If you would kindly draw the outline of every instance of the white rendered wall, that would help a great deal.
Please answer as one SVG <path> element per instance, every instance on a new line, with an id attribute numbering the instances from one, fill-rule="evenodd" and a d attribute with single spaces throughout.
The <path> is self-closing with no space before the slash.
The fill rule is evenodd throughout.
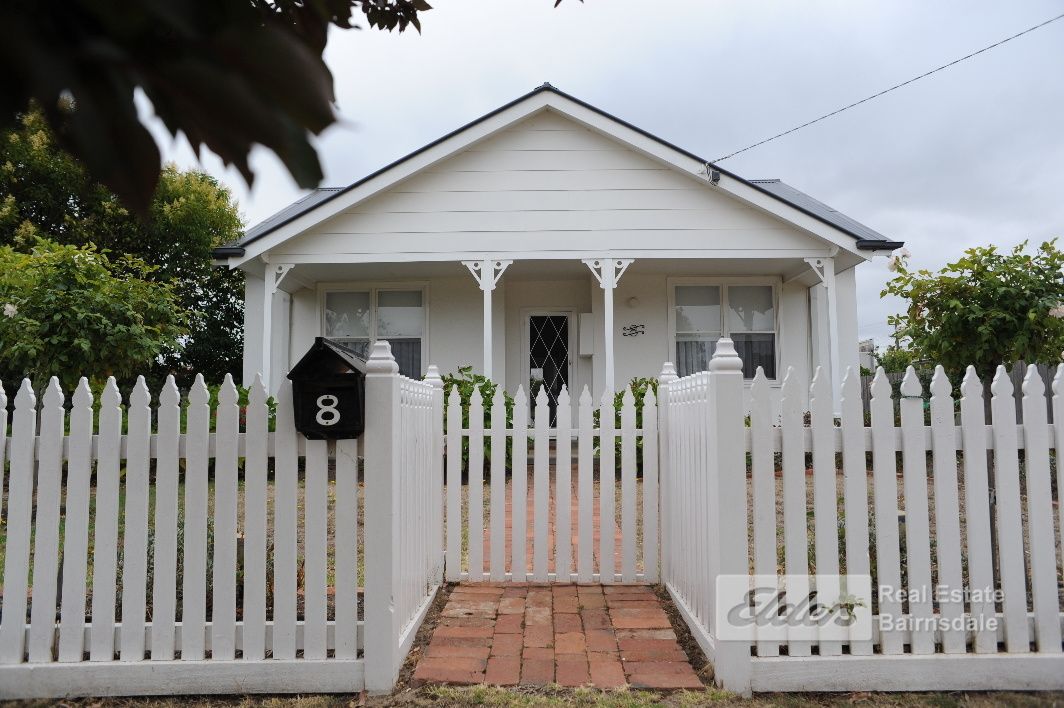
<path id="1" fill-rule="evenodd" d="M 844 375 L 848 368 L 853 367 L 859 374 L 858 351 L 858 321 L 856 295 L 855 267 L 836 274 L 837 300 L 837 314 L 838 318 L 840 377 Z"/>
<path id="2" fill-rule="evenodd" d="M 245 279 L 243 367 L 242 384 L 247 387 L 252 383 L 256 374 L 261 370 L 262 354 L 262 335 L 264 280 L 248 272 Z"/>

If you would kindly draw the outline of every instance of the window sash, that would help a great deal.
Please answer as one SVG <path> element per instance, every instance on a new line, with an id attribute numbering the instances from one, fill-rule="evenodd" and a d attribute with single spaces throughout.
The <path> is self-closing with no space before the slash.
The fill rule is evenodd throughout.
<path id="1" fill-rule="evenodd" d="M 671 284 L 672 304 L 673 348 L 676 358 L 677 374 L 683 376 L 707 369 L 716 340 L 722 337 L 731 337 L 742 355 L 742 349 L 751 350 L 743 359 L 743 373 L 746 380 L 752 379 L 758 365 L 762 366 L 768 379 L 776 379 L 779 354 L 779 291 L 778 284 L 761 282 L 723 282 L 708 280 L 702 281 L 693 280 Z M 686 287 L 703 287 L 718 288 L 720 320 L 718 331 L 681 329 L 677 300 L 678 289 Z M 733 315 L 729 294 L 731 288 L 768 288 L 771 292 L 771 309 L 772 329 L 752 329 L 748 330 L 732 327 Z M 712 342 L 712 347 L 697 348 L 694 344 Z M 770 342 L 768 352 L 764 352 L 766 342 Z M 763 339 L 757 335 L 766 335 L 772 339 Z M 752 353 L 756 349 L 761 349 L 761 354 Z"/>
<path id="2" fill-rule="evenodd" d="M 383 287 L 379 288 L 331 288 L 324 291 L 321 300 L 322 313 L 321 330 L 325 335 L 361 353 L 364 357 L 368 357 L 372 343 L 382 339 L 390 343 L 402 375 L 412 378 L 421 378 L 424 364 L 422 360 L 427 329 L 427 317 L 425 289 L 421 287 Z M 366 333 L 347 333 L 343 336 L 330 336 L 327 307 L 331 295 L 346 294 L 365 294 L 369 311 Z M 400 317 L 401 322 L 394 335 L 381 335 L 380 331 L 383 325 L 380 315 L 382 299 L 385 303 L 383 310 L 411 310 L 416 308 L 403 302 L 419 302 L 420 320 L 415 323 L 408 317 Z"/>

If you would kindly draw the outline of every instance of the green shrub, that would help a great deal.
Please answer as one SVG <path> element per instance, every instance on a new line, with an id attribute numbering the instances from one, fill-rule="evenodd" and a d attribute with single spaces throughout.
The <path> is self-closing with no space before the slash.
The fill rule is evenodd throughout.
<path id="1" fill-rule="evenodd" d="M 472 366 L 463 366 L 455 373 L 448 373 L 442 377 L 445 399 L 444 424 L 446 430 L 447 422 L 447 405 L 452 391 L 457 387 L 460 396 L 462 416 L 462 428 L 469 429 L 469 408 L 474 389 L 479 391 L 484 403 L 484 418 L 483 423 L 485 430 L 490 427 L 492 418 L 491 402 L 499 385 L 482 375 L 473 373 Z M 505 425 L 508 429 L 512 424 L 514 404 L 513 397 L 503 391 L 505 414 Z M 469 473 L 469 440 L 463 437 L 462 450 L 462 473 Z M 484 448 L 484 462 L 487 469 L 491 454 L 491 440 L 485 435 Z M 512 440 L 507 437 L 506 470 L 512 469 Z"/>

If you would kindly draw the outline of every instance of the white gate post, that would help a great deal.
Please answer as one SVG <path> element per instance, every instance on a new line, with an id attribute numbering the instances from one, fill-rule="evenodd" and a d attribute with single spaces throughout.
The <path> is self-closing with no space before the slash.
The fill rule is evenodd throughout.
<path id="1" fill-rule="evenodd" d="M 669 456 L 670 449 L 668 421 L 669 401 L 669 384 L 678 379 L 673 362 L 665 362 L 658 378 L 657 411 L 658 415 L 659 501 L 659 518 L 660 522 L 659 543 L 660 550 L 658 555 L 661 568 L 661 580 L 666 583 L 672 580 L 671 570 L 671 535 L 669 531 L 675 511 L 671 506 L 672 483 L 673 471 L 670 465 Z"/>
<path id="2" fill-rule="evenodd" d="M 713 451 L 710 485 L 711 503 L 717 507 L 710 516 L 717 522 L 711 529 L 711 544 L 715 542 L 720 575 L 749 575 L 747 534 L 748 520 L 746 481 L 746 462 L 742 363 L 730 338 L 721 338 L 717 343 L 714 355 L 709 363 Z M 724 689 L 746 695 L 751 693 L 751 662 L 749 641 L 722 641 L 718 639 L 717 650 L 714 660 L 716 681 Z M 710 589 L 715 601 L 719 601 L 714 587 Z M 737 544 L 736 535 L 742 540 Z"/>
<path id="3" fill-rule="evenodd" d="M 400 619 L 395 612 L 395 594 L 398 589 L 398 532 L 399 516 L 397 512 L 399 483 L 399 383 L 398 366 L 386 341 L 379 341 L 374 344 L 366 366 L 364 451 L 365 489 L 365 622 L 364 643 L 366 689 L 372 693 L 386 693 L 391 691 L 397 679 L 402 659 L 399 655 Z"/>

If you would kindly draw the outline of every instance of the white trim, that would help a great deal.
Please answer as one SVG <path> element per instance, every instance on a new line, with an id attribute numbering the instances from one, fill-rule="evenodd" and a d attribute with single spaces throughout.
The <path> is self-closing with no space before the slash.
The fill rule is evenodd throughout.
<path id="1" fill-rule="evenodd" d="M 231 267 L 240 266 L 310 228 L 392 187 L 427 168 L 540 112 L 550 110 L 681 173 L 710 189 L 716 189 L 798 228 L 863 260 L 868 260 L 869 256 L 856 248 L 856 239 L 848 233 L 804 213 L 795 207 L 740 180 L 724 175 L 715 183 L 710 181 L 704 163 L 610 118 L 551 91 L 534 92 L 508 108 L 475 123 L 446 139 L 405 159 L 378 175 L 320 205 L 246 246 L 245 255 L 228 259 Z"/>
<path id="2" fill-rule="evenodd" d="M 319 253 L 297 254 L 284 254 L 285 261 L 296 264 L 358 264 L 432 262 L 452 262 L 466 260 L 483 260 L 483 251 L 440 250 L 439 251 L 356 252 L 332 253 L 325 256 Z M 656 259 L 660 260 L 677 259 L 801 259 L 807 257 L 828 257 L 829 250 L 807 249 L 640 249 L 611 251 L 613 257 L 627 259 Z M 601 257 L 601 251 L 575 250 L 516 250 L 512 251 L 496 251 L 490 258 L 516 261 L 521 260 L 576 260 L 595 259 Z"/>
<path id="3" fill-rule="evenodd" d="M 717 286 L 721 288 L 721 328 L 720 337 L 730 337 L 730 331 L 727 321 L 727 311 L 728 303 L 727 292 L 728 286 L 754 285 L 769 286 L 773 288 L 774 339 L 775 377 L 768 379 L 772 385 L 778 386 L 782 380 L 780 373 L 785 368 L 782 359 L 782 345 L 780 307 L 780 302 L 782 291 L 782 278 L 778 276 L 678 276 L 666 278 L 669 356 L 676 357 L 675 286 L 694 285 Z M 744 381 L 748 386 L 752 380 L 744 377 Z M 752 333 L 769 333 L 762 329 Z"/>
<path id="4" fill-rule="evenodd" d="M 430 283 L 426 281 L 345 281 L 333 282 L 316 283 L 316 303 L 318 314 L 318 328 L 319 336 L 325 336 L 325 297 L 327 292 L 368 292 L 370 297 L 370 305 L 369 348 L 377 341 L 377 293 L 383 291 L 422 291 L 423 324 L 421 362 L 421 376 L 424 376 L 431 361 L 430 322 Z"/>
<path id="5" fill-rule="evenodd" d="M 756 657 L 751 660 L 752 668 L 751 682 L 753 692 L 833 691 L 917 691 L 1064 690 L 1064 654 L 971 654 L 967 654 L 846 656 L 838 657 Z"/>

